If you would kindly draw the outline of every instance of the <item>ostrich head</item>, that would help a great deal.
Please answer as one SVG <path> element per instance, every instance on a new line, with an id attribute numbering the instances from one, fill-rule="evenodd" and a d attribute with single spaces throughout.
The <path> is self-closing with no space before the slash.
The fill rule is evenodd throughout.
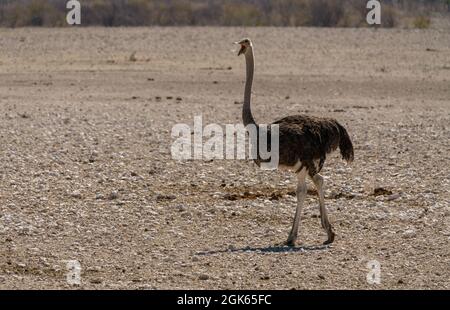
<path id="1" fill-rule="evenodd" d="M 237 42 L 235 42 L 235 43 L 240 45 L 241 47 L 238 53 L 238 56 L 242 54 L 246 54 L 247 52 L 247 51 L 251 50 L 252 46 L 252 43 L 250 39 L 245 38 Z"/>

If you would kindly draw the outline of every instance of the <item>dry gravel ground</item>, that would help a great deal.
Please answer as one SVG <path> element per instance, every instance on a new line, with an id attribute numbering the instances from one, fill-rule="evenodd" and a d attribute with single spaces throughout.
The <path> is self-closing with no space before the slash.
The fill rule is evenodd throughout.
<path id="1" fill-rule="evenodd" d="M 233 28 L 145 28 L 131 29 L 74 28 L 70 29 L 0 29 L 0 288 L 164 289 L 357 289 L 450 289 L 450 157 L 450 32 L 446 30 L 418 30 Z M 295 112 L 336 118 L 347 127 L 354 142 L 356 161 L 348 166 L 335 154 L 328 158 L 323 173 L 326 178 L 326 202 L 337 236 L 332 247 L 320 247 L 326 236 L 320 225 L 317 197 L 310 191 L 302 217 L 298 248 L 272 246 L 286 240 L 295 210 L 295 176 L 288 172 L 261 171 L 250 161 L 177 162 L 171 159 L 171 127 L 176 123 L 192 124 L 194 116 L 202 114 L 204 123 L 240 123 L 244 76 L 244 57 L 237 58 L 232 43 L 245 35 L 253 38 L 257 62 L 253 107 L 255 117 L 261 124 Z M 80 287 L 66 284 L 66 260 L 79 260 L 82 270 Z M 381 265 L 381 284 L 375 285 L 366 283 L 369 260 L 378 260 Z"/>

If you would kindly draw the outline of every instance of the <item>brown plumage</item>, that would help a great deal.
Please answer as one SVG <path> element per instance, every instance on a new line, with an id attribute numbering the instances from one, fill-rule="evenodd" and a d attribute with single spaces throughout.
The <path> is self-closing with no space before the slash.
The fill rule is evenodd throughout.
<path id="1" fill-rule="evenodd" d="M 317 117 L 304 115 L 296 115 L 286 117 L 272 123 L 279 125 L 279 164 L 286 166 L 293 166 L 300 161 L 302 165 L 295 171 L 298 172 L 304 167 L 308 170 L 308 174 L 312 177 L 321 171 L 327 155 L 339 147 L 343 158 L 348 162 L 352 161 L 354 156 L 352 143 L 345 128 L 334 119 Z"/>
<path id="2" fill-rule="evenodd" d="M 324 202 L 323 178 L 319 173 L 322 169 L 328 154 L 334 151 L 339 147 L 343 159 L 350 163 L 354 158 L 353 146 L 346 129 L 334 119 L 304 115 L 296 115 L 283 118 L 272 123 L 268 129 L 267 140 L 268 151 L 270 151 L 270 131 L 272 125 L 277 125 L 279 129 L 279 167 L 286 167 L 294 171 L 298 175 L 297 196 L 297 207 L 292 228 L 286 243 L 294 246 L 297 237 L 301 211 L 306 194 L 306 186 L 305 179 L 307 175 L 313 180 L 318 192 L 322 227 L 326 230 L 328 237 L 324 244 L 333 243 L 335 235 L 329 222 Z M 249 39 L 244 39 L 237 43 L 242 45 L 238 55 L 244 54 L 246 59 L 246 78 L 243 110 L 242 114 L 244 125 L 256 125 L 251 110 L 251 93 L 254 71 L 253 45 Z M 255 161 L 259 166 L 262 161 L 259 155 L 259 145 L 258 148 L 258 155 Z M 260 141 L 253 141 L 256 145 Z M 260 131 L 257 127 L 258 137 Z"/>

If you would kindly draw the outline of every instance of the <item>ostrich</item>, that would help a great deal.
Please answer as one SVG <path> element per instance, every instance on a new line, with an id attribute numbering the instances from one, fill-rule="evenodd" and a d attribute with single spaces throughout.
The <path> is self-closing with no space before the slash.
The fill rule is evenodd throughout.
<path id="1" fill-rule="evenodd" d="M 324 201 L 324 180 L 320 173 L 327 155 L 339 147 L 342 158 L 348 162 L 353 161 L 354 155 L 352 143 L 346 129 L 335 120 L 330 118 L 315 117 L 306 115 L 293 115 L 278 120 L 272 123 L 279 125 L 279 154 L 278 167 L 294 171 L 297 175 L 297 206 L 291 231 L 285 244 L 289 246 L 294 246 L 297 239 L 299 225 L 302 207 L 307 193 L 306 176 L 310 177 L 317 189 L 319 201 L 321 224 L 328 237 L 324 244 L 331 244 L 334 240 L 335 235 L 328 219 Z M 242 114 L 244 126 L 251 125 L 257 125 L 251 111 L 251 93 L 254 71 L 254 59 L 252 42 L 247 38 L 235 43 L 240 45 L 239 55 L 244 54 L 246 61 L 246 78 L 243 109 Z M 259 167 L 262 161 L 258 154 L 256 163 Z"/>

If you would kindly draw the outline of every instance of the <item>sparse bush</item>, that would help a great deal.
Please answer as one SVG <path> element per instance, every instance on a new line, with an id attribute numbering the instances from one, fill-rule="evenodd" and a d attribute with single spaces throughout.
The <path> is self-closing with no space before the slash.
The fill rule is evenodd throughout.
<path id="1" fill-rule="evenodd" d="M 261 15 L 262 15 L 256 6 L 245 3 L 238 5 L 231 3 L 225 3 L 222 9 L 222 16 L 221 23 L 226 26 L 256 26 L 263 25 Z"/>
<path id="2" fill-rule="evenodd" d="M 58 21 L 58 20 L 62 14 L 53 6 L 48 1 L 42 0 L 33 0 L 28 2 L 26 6 L 21 6 L 11 3 L 7 3 L 4 7 L 0 16 L 5 16 L 5 19 L 0 20 L 0 25 L 11 27 L 34 26 L 61 26 L 62 23 Z"/>
<path id="3" fill-rule="evenodd" d="M 413 22 L 414 28 L 425 29 L 429 28 L 431 24 L 431 20 L 430 17 L 426 16 L 419 16 L 415 18 Z"/>
<path id="4" fill-rule="evenodd" d="M 333 27 L 338 25 L 343 18 L 344 14 L 344 8 L 341 1 L 337 0 L 313 0 L 309 2 L 309 7 L 311 19 L 311 23 L 310 26 L 329 27 Z"/>
<path id="5" fill-rule="evenodd" d="M 382 27 L 390 28 L 394 27 L 398 25 L 398 18 L 399 18 L 397 10 L 392 7 L 393 6 L 386 5 L 382 5 L 381 14 L 381 23 Z"/>

